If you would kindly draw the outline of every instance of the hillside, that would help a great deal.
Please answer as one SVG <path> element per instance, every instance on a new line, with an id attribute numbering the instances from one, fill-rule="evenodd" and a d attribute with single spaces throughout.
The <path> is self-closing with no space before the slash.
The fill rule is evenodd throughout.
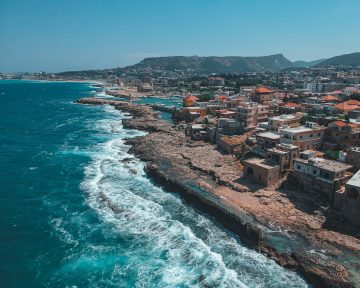
<path id="1" fill-rule="evenodd" d="M 190 69 L 202 73 L 225 73 L 248 72 L 259 72 L 270 71 L 275 72 L 293 66 L 293 63 L 281 54 L 277 54 L 275 55 L 256 57 L 248 57 L 232 56 L 222 57 L 212 56 L 208 57 L 190 56 L 182 56 L 156 57 L 146 58 L 137 64 L 125 68 L 151 68 L 157 70 L 186 70 Z"/>
<path id="2" fill-rule="evenodd" d="M 316 67 L 319 67 L 331 65 L 360 65 L 360 52 L 356 52 L 354 53 L 346 54 L 333 57 L 326 60 L 316 65 Z"/>
<path id="3" fill-rule="evenodd" d="M 312 67 L 326 60 L 327 59 L 318 59 L 320 60 L 308 61 L 304 61 L 300 60 L 298 61 L 294 61 L 293 64 L 295 67 L 303 68 L 307 68 Z"/>

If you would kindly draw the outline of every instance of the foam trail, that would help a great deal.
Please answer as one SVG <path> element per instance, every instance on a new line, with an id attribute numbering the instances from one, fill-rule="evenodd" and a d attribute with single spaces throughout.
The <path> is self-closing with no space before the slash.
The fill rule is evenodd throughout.
<path id="1" fill-rule="evenodd" d="M 124 139 L 145 134 L 141 132 L 124 129 L 119 121 L 126 116 L 111 108 L 106 108 L 108 119 L 98 121 L 95 126 L 101 134 L 108 133 L 110 140 L 98 145 L 95 152 L 91 153 L 92 161 L 85 169 L 85 177 L 81 188 L 87 193 L 87 204 L 99 214 L 103 222 L 113 227 L 112 234 L 121 236 L 127 244 L 120 251 L 127 260 L 127 264 L 115 265 L 116 261 L 108 255 L 104 258 L 107 266 L 113 266 L 113 277 L 107 285 L 116 287 L 123 278 L 134 274 L 133 284 L 137 287 L 288 287 L 307 287 L 305 281 L 296 274 L 286 270 L 264 256 L 243 246 L 234 238 L 209 220 L 182 202 L 177 195 L 168 193 L 157 187 L 145 176 L 143 163 L 128 153 L 129 147 L 124 144 Z M 76 267 L 87 264 L 91 266 L 88 257 L 73 263 Z"/>

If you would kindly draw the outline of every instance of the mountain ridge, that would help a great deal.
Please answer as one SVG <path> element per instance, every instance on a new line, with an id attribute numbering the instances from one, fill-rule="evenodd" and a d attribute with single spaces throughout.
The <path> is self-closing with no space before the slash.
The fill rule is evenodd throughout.
<path id="1" fill-rule="evenodd" d="M 360 65 L 360 52 L 355 52 L 353 53 L 343 54 L 329 58 L 326 60 L 322 62 L 317 64 L 316 67 L 320 67 L 332 65 Z"/>

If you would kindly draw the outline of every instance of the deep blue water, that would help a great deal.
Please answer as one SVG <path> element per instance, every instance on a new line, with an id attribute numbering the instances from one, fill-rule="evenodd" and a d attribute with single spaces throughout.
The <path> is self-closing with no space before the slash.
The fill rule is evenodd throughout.
<path id="1" fill-rule="evenodd" d="M 89 84 L 15 81 L 0 81 L 0 173 L 0 287 L 207 287 L 272 287 L 307 287 L 306 283 L 296 274 L 282 268 L 262 255 L 243 246 L 238 239 L 186 204 L 175 194 L 158 188 L 144 175 L 142 163 L 127 153 L 128 149 L 123 139 L 139 135 L 143 132 L 122 129 L 121 120 L 126 116 L 110 107 L 97 107 L 72 104 L 73 99 L 88 96 L 94 89 Z"/>

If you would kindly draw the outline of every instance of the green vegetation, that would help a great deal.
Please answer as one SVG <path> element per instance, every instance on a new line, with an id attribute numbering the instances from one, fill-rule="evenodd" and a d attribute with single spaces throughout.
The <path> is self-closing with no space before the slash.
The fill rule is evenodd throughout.
<path id="1" fill-rule="evenodd" d="M 206 92 L 198 96 L 200 102 L 206 102 L 211 100 L 215 98 L 214 94 L 208 91 L 209 92 Z"/>

